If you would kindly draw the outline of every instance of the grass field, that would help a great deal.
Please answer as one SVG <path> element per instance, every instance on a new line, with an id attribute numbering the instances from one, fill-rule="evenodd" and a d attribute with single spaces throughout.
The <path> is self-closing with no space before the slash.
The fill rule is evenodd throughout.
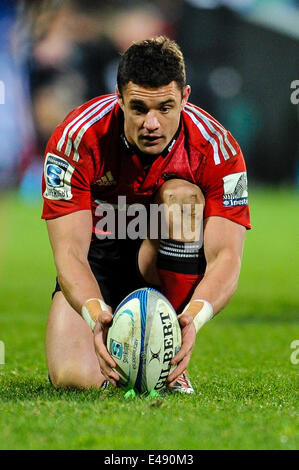
<path id="1" fill-rule="evenodd" d="M 40 206 L 22 203 L 13 195 L 2 199 L 0 210 L 1 229 L 0 278 L 0 339 L 5 345 L 5 365 L 0 366 L 0 449 L 159 449 L 181 450 L 206 449 L 299 449 L 298 402 L 298 366 L 291 363 L 291 342 L 299 339 L 298 310 L 298 262 L 295 248 L 298 243 L 298 216 L 295 220 L 298 204 L 298 194 L 281 190 L 252 190 L 251 210 L 254 229 L 247 234 L 243 265 L 238 291 L 228 307 L 219 316 L 199 332 L 189 372 L 197 394 L 193 396 L 169 396 L 158 400 L 139 398 L 134 401 L 124 400 L 122 391 L 110 388 L 103 393 L 92 391 L 53 390 L 48 382 L 44 350 L 44 336 L 55 272 L 44 222 L 40 221 Z"/>

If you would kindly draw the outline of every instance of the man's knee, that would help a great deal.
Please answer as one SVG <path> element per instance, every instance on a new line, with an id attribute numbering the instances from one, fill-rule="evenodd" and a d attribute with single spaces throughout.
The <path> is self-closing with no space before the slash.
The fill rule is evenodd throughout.
<path id="1" fill-rule="evenodd" d="M 159 189 L 156 195 L 155 202 L 164 203 L 168 205 L 175 204 L 193 204 L 195 203 L 204 205 L 205 199 L 203 194 L 200 188 L 196 185 L 185 180 L 181 179 L 172 179 L 165 182 Z"/>
<path id="2" fill-rule="evenodd" d="M 156 195 L 155 202 L 163 205 L 164 220 L 167 230 L 161 230 L 162 233 L 166 231 L 169 233 L 169 238 L 184 241 L 189 241 L 198 240 L 202 231 L 203 216 L 203 212 L 205 200 L 201 189 L 196 185 L 181 179 L 172 179 L 163 184 Z"/>
<path id="3" fill-rule="evenodd" d="M 84 369 L 80 369 L 76 363 L 70 362 L 69 363 L 65 363 L 55 369 L 50 371 L 49 376 L 50 380 L 52 384 L 55 388 L 77 388 L 81 389 L 96 388 L 100 388 L 104 379 L 100 373 L 100 369 L 95 369 L 89 366 L 84 367 Z"/>

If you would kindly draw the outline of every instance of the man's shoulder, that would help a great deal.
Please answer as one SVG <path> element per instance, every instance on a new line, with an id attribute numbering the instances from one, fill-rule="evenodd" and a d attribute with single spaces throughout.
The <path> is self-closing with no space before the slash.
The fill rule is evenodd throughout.
<path id="1" fill-rule="evenodd" d="M 116 114 L 112 112 L 117 108 L 117 97 L 113 94 L 100 96 L 92 99 L 72 110 L 54 132 L 52 138 L 55 142 L 58 151 L 69 157 L 73 151 L 74 155 L 74 161 L 83 141 L 87 146 L 89 139 L 93 140 L 96 135 L 97 140 L 109 131 L 111 120 Z"/>
<path id="2" fill-rule="evenodd" d="M 183 117 L 186 128 L 187 128 L 190 145 L 206 157 L 207 163 L 213 166 L 218 166 L 237 156 L 240 152 L 240 146 L 228 130 L 211 115 L 200 107 L 188 102 L 184 108 L 183 113 Z"/>
<path id="3" fill-rule="evenodd" d="M 109 103 L 117 101 L 117 98 L 115 94 L 106 94 L 108 95 L 103 95 L 95 97 L 89 100 L 70 111 L 62 123 L 62 125 L 67 124 L 71 121 L 79 117 L 85 121 L 92 117 L 96 115 L 108 105 Z"/>

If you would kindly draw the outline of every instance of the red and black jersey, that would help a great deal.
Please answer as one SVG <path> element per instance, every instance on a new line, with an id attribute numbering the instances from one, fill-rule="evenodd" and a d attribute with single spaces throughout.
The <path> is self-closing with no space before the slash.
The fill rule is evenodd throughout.
<path id="1" fill-rule="evenodd" d="M 42 188 L 44 203 L 42 218 L 51 219 L 84 209 L 92 209 L 95 227 L 98 218 L 95 211 L 100 203 L 118 204 L 118 196 L 125 196 L 127 204 L 150 204 L 157 189 L 169 178 L 182 178 L 199 186 L 205 197 L 204 217 L 216 216 L 225 217 L 250 229 L 248 201 L 246 167 L 240 147 L 230 133 L 209 114 L 195 105 L 188 103 L 181 114 L 181 125 L 177 134 L 164 152 L 154 160 L 149 169 L 144 168 L 141 156 L 128 144 L 123 135 L 122 112 L 119 107 L 116 95 L 105 95 L 94 99 L 73 110 L 56 129 L 49 141 L 46 150 Z"/>

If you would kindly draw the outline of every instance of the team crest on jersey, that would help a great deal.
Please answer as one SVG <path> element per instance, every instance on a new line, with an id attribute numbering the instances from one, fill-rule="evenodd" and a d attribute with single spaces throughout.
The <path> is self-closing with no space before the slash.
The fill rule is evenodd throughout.
<path id="1" fill-rule="evenodd" d="M 246 172 L 239 172 L 232 174 L 223 177 L 224 186 L 223 203 L 224 208 L 225 207 L 241 206 L 249 204 L 248 203 L 247 174 Z"/>
<path id="2" fill-rule="evenodd" d="M 67 161 L 61 157 L 54 154 L 48 153 L 46 157 L 44 168 L 44 174 L 46 185 L 46 189 L 44 193 L 44 197 L 53 200 L 68 200 L 72 199 L 71 180 L 73 172 L 75 168 Z"/>

